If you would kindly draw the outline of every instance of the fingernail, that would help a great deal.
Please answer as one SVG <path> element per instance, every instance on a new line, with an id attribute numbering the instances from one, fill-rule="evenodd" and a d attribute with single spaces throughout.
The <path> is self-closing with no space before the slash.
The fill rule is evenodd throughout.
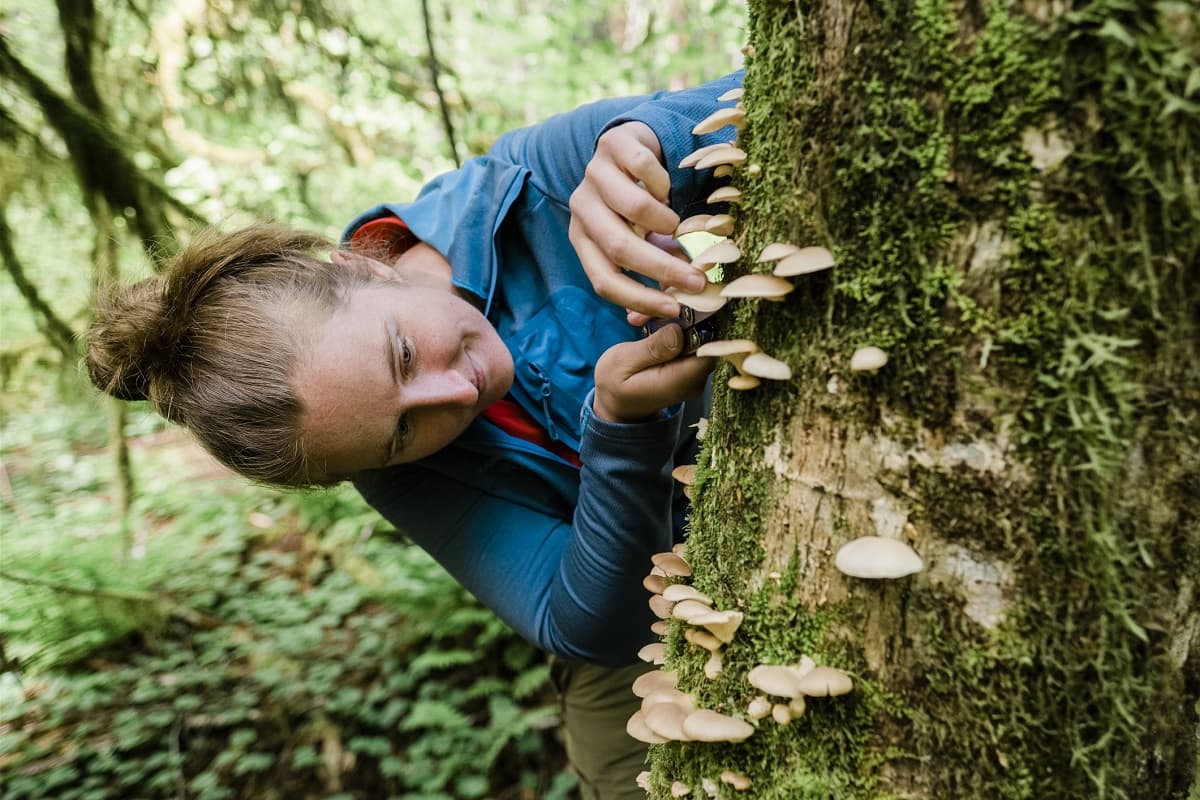
<path id="1" fill-rule="evenodd" d="M 667 333 L 665 336 L 667 346 L 673 349 L 677 348 L 680 344 L 681 340 L 680 335 L 680 328 L 676 325 L 672 325 L 667 328 Z"/>
<path id="2" fill-rule="evenodd" d="M 691 293 L 698 293 L 703 291 L 707 284 L 706 276 L 702 273 L 698 273 L 688 275 L 685 281 L 685 286 Z"/>

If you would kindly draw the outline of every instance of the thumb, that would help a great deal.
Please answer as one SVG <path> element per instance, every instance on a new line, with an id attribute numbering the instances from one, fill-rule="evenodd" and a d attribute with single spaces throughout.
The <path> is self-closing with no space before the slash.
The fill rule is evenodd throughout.
<path id="1" fill-rule="evenodd" d="M 631 372 L 637 372 L 652 366 L 670 361 L 680 354 L 683 343 L 682 328 L 677 324 L 669 324 L 656 331 L 644 340 L 642 350 L 644 360 L 635 367 Z"/>

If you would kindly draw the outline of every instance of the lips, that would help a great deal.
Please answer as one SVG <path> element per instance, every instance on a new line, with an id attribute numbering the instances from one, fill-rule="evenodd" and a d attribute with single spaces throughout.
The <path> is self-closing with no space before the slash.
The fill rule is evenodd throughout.
<path id="1" fill-rule="evenodd" d="M 475 361 L 470 352 L 466 352 L 467 358 L 472 370 L 473 379 L 481 401 L 483 397 L 486 389 L 486 376 Z"/>

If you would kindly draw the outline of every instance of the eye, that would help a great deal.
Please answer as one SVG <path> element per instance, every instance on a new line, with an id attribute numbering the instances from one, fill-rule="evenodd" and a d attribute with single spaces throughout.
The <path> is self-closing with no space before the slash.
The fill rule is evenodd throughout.
<path id="1" fill-rule="evenodd" d="M 397 440 L 401 447 L 406 443 L 411 433 L 412 428 L 407 414 L 403 414 L 398 421 L 396 431 Z"/>
<path id="2" fill-rule="evenodd" d="M 401 344 L 401 362 L 403 367 L 407 368 L 411 363 L 413 359 L 413 350 L 407 339 L 402 339 Z"/>

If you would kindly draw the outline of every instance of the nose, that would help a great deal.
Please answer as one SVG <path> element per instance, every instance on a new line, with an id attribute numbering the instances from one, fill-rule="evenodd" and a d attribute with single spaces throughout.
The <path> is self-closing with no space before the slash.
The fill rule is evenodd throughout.
<path id="1" fill-rule="evenodd" d="M 448 368 L 437 372 L 425 372 L 406 386 L 405 396 L 410 408 L 473 408 L 478 401 L 479 394 L 474 382 L 455 369 Z"/>

